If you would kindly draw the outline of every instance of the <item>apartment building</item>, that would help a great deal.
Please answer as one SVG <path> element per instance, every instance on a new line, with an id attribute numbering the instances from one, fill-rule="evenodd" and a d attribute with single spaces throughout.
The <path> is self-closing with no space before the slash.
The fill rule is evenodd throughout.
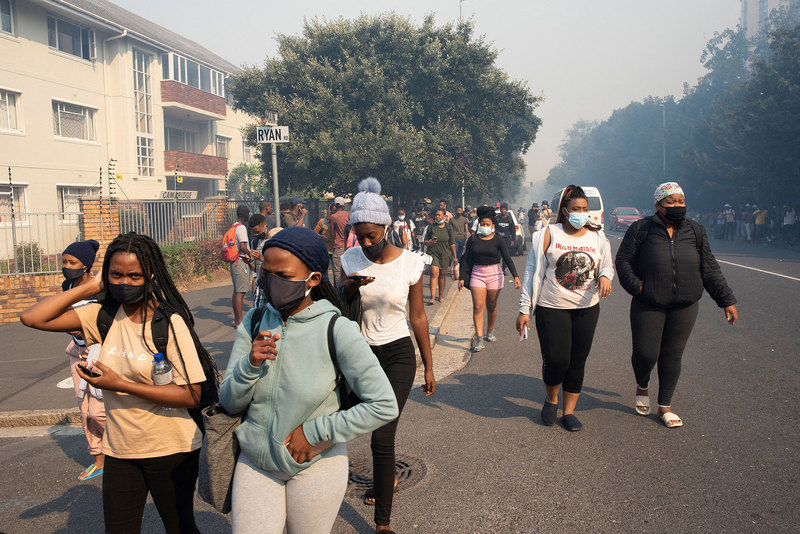
<path id="1" fill-rule="evenodd" d="M 116 193 L 117 198 L 143 199 L 164 198 L 183 190 L 182 195 L 201 199 L 223 191 L 226 174 L 239 163 L 253 160 L 249 148 L 245 146 L 239 129 L 255 119 L 232 109 L 226 99 L 227 77 L 238 70 L 236 66 L 196 43 L 105 0 L 0 0 L 0 197 L 0 223 L 8 220 L 13 186 L 15 213 L 78 211 L 77 198 L 88 195 Z M 106 174 L 110 166 L 114 180 L 110 191 Z M 12 187 L 7 178 L 7 167 L 11 168 Z"/>

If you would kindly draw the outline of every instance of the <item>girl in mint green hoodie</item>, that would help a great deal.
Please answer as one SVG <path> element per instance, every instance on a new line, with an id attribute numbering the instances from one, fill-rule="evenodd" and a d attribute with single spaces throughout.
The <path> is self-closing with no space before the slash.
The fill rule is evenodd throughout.
<path id="1" fill-rule="evenodd" d="M 346 489 L 348 474 L 346 442 L 376 429 L 398 416 L 397 402 L 389 381 L 356 324 L 339 315 L 338 301 L 326 275 L 329 257 L 324 241 L 312 231 L 301 227 L 292 227 L 281 231 L 265 244 L 259 285 L 264 291 L 267 301 L 255 341 L 251 338 L 253 309 L 238 327 L 226 375 L 220 389 L 220 402 L 230 414 L 246 414 L 236 433 L 241 449 L 234 476 L 232 499 L 232 524 L 234 533 L 283 533 L 329 532 L 333 525 Z M 349 386 L 363 401 L 347 410 L 341 410 L 335 370 L 329 351 L 327 332 L 330 322 L 335 318 L 333 337 L 339 368 Z"/>

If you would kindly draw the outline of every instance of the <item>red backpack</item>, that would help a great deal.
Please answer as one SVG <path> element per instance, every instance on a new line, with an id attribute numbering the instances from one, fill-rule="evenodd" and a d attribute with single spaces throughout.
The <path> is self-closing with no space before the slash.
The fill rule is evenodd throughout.
<path id="1" fill-rule="evenodd" d="M 223 236 L 221 250 L 221 260 L 227 262 L 232 263 L 237 261 L 239 257 L 239 247 L 236 238 L 236 228 L 242 224 L 239 222 L 235 222 Z"/>

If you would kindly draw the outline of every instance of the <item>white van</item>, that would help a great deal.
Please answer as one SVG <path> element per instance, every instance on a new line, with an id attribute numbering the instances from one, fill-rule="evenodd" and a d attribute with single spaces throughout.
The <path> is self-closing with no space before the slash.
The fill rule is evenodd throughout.
<path id="1" fill-rule="evenodd" d="M 586 186 L 581 186 L 588 200 L 588 204 L 590 219 L 590 223 L 604 227 L 604 207 L 602 198 L 598 188 Z M 555 194 L 551 203 L 550 208 L 552 212 L 551 223 L 555 223 L 558 216 L 558 208 L 565 189 L 564 187 Z"/>

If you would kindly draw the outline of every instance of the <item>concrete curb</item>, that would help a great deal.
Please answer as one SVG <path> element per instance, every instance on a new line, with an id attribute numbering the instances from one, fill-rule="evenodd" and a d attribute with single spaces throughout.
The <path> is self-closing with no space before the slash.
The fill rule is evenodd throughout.
<path id="1" fill-rule="evenodd" d="M 8 412 L 0 412 L 0 428 L 81 424 L 80 411 L 76 408 L 68 409 L 38 410 L 31 410 Z M 431 340 L 431 349 L 435 347 L 442 324 L 454 301 L 457 290 L 458 282 L 450 283 L 445 296 L 439 308 L 429 322 L 429 332 Z"/>
<path id="2" fill-rule="evenodd" d="M 80 412 L 77 407 L 68 409 L 38 410 L 31 410 L 7 412 L 0 412 L 0 427 L 6 428 L 10 427 L 43 426 L 81 424 L 81 419 Z"/>

